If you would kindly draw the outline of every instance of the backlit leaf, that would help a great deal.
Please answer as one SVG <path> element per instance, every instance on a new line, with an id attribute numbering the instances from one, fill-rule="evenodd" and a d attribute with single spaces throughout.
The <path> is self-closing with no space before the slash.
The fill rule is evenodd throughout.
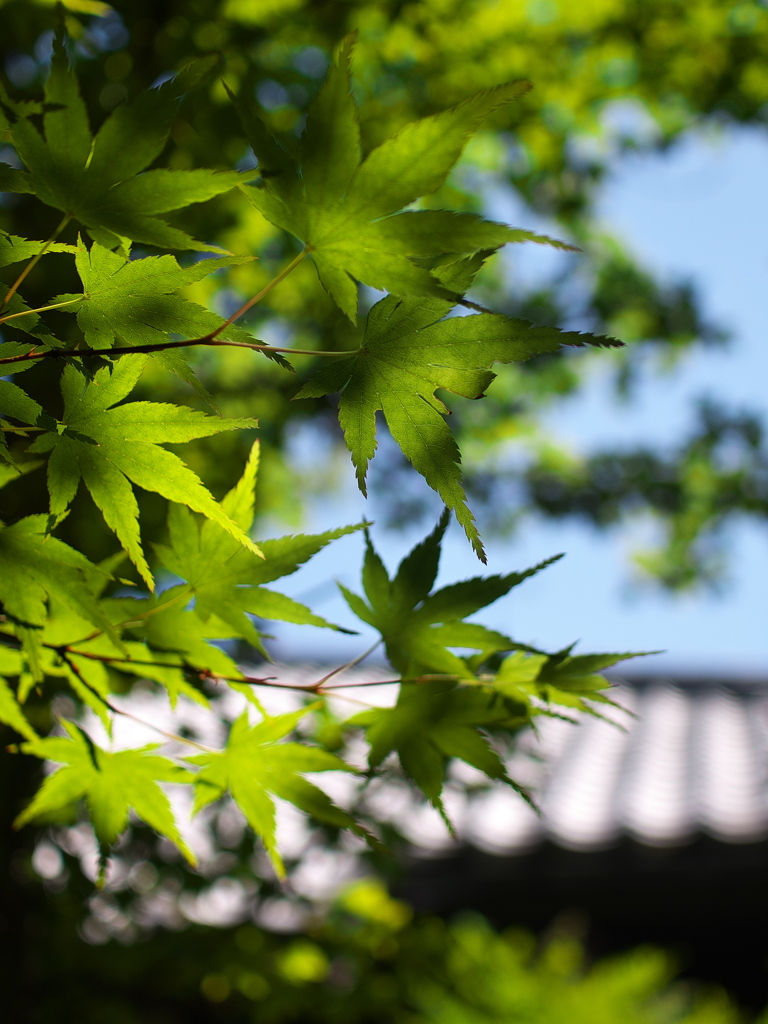
<path id="1" fill-rule="evenodd" d="M 266 588 L 262 584 L 291 574 L 333 540 L 362 528 L 359 524 L 312 536 L 289 536 L 260 542 L 259 547 L 263 557 L 256 557 L 213 522 L 207 521 L 199 526 L 187 508 L 173 505 L 169 514 L 170 546 L 156 546 L 159 557 L 165 567 L 186 581 L 195 597 L 195 612 L 204 622 L 214 616 L 228 625 L 235 635 L 247 640 L 265 654 L 258 631 L 248 616 L 340 629 L 297 601 Z M 251 529 L 254 515 L 254 490 L 258 460 L 258 446 L 254 444 L 243 478 L 222 502 L 222 508 L 245 533 Z"/>
<path id="2" fill-rule="evenodd" d="M 437 673 L 454 677 L 459 680 L 475 680 L 477 676 L 467 660 L 454 653 L 454 649 L 472 649 L 480 651 L 486 657 L 496 652 L 515 649 L 518 645 L 508 637 L 479 625 L 463 622 L 465 618 L 496 601 L 522 582 L 559 558 L 550 559 L 524 572 L 473 578 L 431 592 L 437 570 L 441 543 L 448 521 L 445 514 L 435 530 L 402 561 L 395 577 L 391 581 L 368 537 L 363 573 L 363 582 L 367 601 L 342 586 L 342 592 L 354 613 L 381 633 L 388 659 L 404 678 L 415 678 Z"/>
<path id="3" fill-rule="evenodd" d="M 528 721 L 526 704 L 502 699 L 483 688 L 457 685 L 447 680 L 402 684 L 395 707 L 365 711 L 349 720 L 349 724 L 364 726 L 370 747 L 369 764 L 376 768 L 391 752 L 396 752 L 405 773 L 427 797 L 440 813 L 451 833 L 453 829 L 441 797 L 448 758 L 456 757 L 481 771 L 491 779 L 505 781 L 529 800 L 524 790 L 510 778 L 502 760 L 481 730 L 487 728 L 518 729 Z"/>
<path id="4" fill-rule="evenodd" d="M 65 367 L 61 384 L 64 400 L 63 433 L 48 433 L 32 446 L 33 451 L 51 450 L 47 469 L 52 514 L 60 515 L 69 507 L 81 477 L 105 519 L 150 587 L 154 584 L 140 541 L 137 504 L 131 484 L 184 504 L 219 523 L 232 536 L 257 556 L 261 552 L 217 504 L 196 475 L 174 454 L 159 446 L 164 443 L 178 443 L 224 431 L 253 427 L 256 422 L 207 416 L 184 407 L 147 402 L 136 402 L 112 407 L 131 391 L 144 367 L 145 355 L 123 357 L 115 367 L 101 368 L 89 382 L 74 364 Z"/>
<path id="5" fill-rule="evenodd" d="M 274 797 L 282 798 L 321 821 L 365 835 L 365 830 L 322 791 L 303 777 L 304 773 L 337 770 L 349 772 L 355 770 L 335 755 L 323 749 L 299 743 L 279 742 L 295 728 L 299 720 L 312 707 L 306 707 L 296 712 L 267 718 L 255 726 L 250 726 L 246 714 L 241 715 L 233 724 L 226 749 L 220 753 L 193 755 L 186 760 L 202 767 L 195 779 L 196 811 L 229 792 L 253 829 L 261 838 L 279 876 L 284 877 L 285 869 L 276 845 L 276 825 Z"/>
<path id="6" fill-rule="evenodd" d="M 411 463 L 455 514 L 481 560 L 485 560 L 482 544 L 462 485 L 459 450 L 445 418 L 449 410 L 435 394 L 440 388 L 470 399 L 481 399 L 496 375 L 489 368 L 496 362 L 520 362 L 535 355 L 557 351 L 561 346 L 618 346 L 614 339 L 541 327 L 490 312 L 464 316 L 448 316 L 452 303 L 431 299 L 399 299 L 391 295 L 378 302 L 368 315 L 362 347 L 351 356 L 329 361 L 301 389 L 295 398 L 312 398 L 339 391 L 339 420 L 356 469 L 359 487 L 365 494 L 368 465 L 376 450 L 376 413 L 381 411 L 396 442 Z M 461 273 L 455 267 L 449 273 Z"/>
<path id="7" fill-rule="evenodd" d="M 130 810 L 176 846 L 193 865 L 196 859 L 179 832 L 168 798 L 157 783 L 162 782 L 189 783 L 192 773 L 165 758 L 152 753 L 156 745 L 138 749 L 109 752 L 97 746 L 81 728 L 68 722 L 63 722 L 69 737 L 41 739 L 22 744 L 23 752 L 65 765 L 47 777 L 31 802 L 17 818 L 15 824 L 18 828 L 37 817 L 61 811 L 74 801 L 85 797 L 96 834 L 103 852 L 112 846 L 126 828 Z"/>
<path id="8" fill-rule="evenodd" d="M 409 124 L 361 159 L 359 121 L 350 90 L 349 63 L 352 42 L 350 37 L 342 45 L 326 81 L 309 109 L 296 160 L 274 137 L 251 105 L 236 101 L 248 139 L 258 159 L 263 183 L 243 188 L 248 198 L 269 221 L 297 236 L 311 253 L 322 285 L 351 320 L 357 319 L 357 281 L 400 295 L 457 299 L 457 294 L 414 260 L 449 253 L 467 254 L 513 242 L 533 240 L 569 249 L 564 243 L 482 219 L 474 215 L 432 211 L 397 213 L 420 197 L 434 193 L 441 186 L 472 135 L 493 111 L 525 94 L 531 83 L 519 80 L 481 92 L 453 108 Z"/>
<path id="9" fill-rule="evenodd" d="M 165 248 L 222 251 L 219 247 L 205 244 L 158 218 L 159 214 L 212 198 L 248 178 L 236 171 L 145 169 L 160 154 L 191 76 L 181 75 L 125 104 L 120 104 L 107 118 L 94 138 L 73 70 L 69 66 L 62 30 L 56 35 L 50 73 L 45 90 L 45 109 L 42 135 L 27 116 L 17 115 L 10 131 L 14 146 L 29 173 L 6 171 L 0 182 L 9 191 L 33 191 L 40 200 L 84 224 L 93 238 L 108 248 L 120 247 L 125 251 L 130 239 Z"/>

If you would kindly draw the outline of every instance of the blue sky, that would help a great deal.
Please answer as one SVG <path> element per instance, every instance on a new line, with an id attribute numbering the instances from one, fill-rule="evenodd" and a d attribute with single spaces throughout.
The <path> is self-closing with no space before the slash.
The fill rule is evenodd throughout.
<path id="1" fill-rule="evenodd" d="M 580 398 L 560 404 L 548 420 L 576 449 L 587 450 L 609 437 L 614 443 L 641 440 L 672 444 L 693 425 L 692 401 L 710 393 L 731 407 L 767 413 L 768 341 L 764 327 L 768 293 L 768 209 L 764 197 L 768 176 L 768 137 L 752 129 L 692 135 L 669 154 L 624 157 L 602 194 L 598 212 L 607 230 L 621 237 L 646 265 L 673 279 L 690 276 L 698 287 L 706 314 L 733 332 L 731 345 L 690 356 L 673 377 L 647 376 L 637 401 L 628 407 L 612 399 L 599 359 L 588 387 Z M 651 671 L 739 675 L 768 674 L 768 531 L 751 523 L 735 523 L 729 534 L 730 563 L 727 583 L 721 592 L 672 596 L 638 580 L 628 559 L 632 549 L 652 541 L 650 523 L 639 519 L 607 533 L 571 524 L 532 523 L 520 529 L 511 542 L 490 541 L 488 572 L 506 572 L 522 568 L 562 550 L 568 556 L 480 616 L 484 623 L 550 649 L 579 639 L 579 650 L 666 650 L 636 667 Z M 357 536 L 338 542 L 286 585 L 287 592 L 303 597 L 324 615 L 351 625 L 346 608 L 326 581 L 334 577 L 357 590 L 362 544 Z M 362 649 L 361 641 L 287 626 L 273 652 L 282 659 L 352 657 Z M 318 511 L 315 529 L 377 516 L 375 503 L 365 503 L 357 494 L 351 482 L 336 504 Z M 454 524 L 444 550 L 441 583 L 483 571 Z M 419 537 L 415 534 L 378 535 L 383 556 L 393 567 Z M 541 256 L 526 252 L 533 274 Z"/>

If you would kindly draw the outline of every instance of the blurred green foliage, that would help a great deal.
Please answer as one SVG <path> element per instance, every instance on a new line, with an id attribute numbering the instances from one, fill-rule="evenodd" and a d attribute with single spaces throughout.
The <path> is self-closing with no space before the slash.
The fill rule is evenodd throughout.
<path id="1" fill-rule="evenodd" d="M 590 964 L 579 941 L 561 929 L 539 942 L 523 931 L 496 932 L 480 917 L 468 916 L 449 923 L 436 918 L 413 918 L 408 906 L 388 896 L 379 883 L 366 877 L 342 892 L 324 920 L 310 923 L 304 935 L 275 935 L 251 925 L 156 934 L 135 945 L 101 944 L 91 931 L 89 944 L 72 940 L 42 974 L 22 976 L 7 1013 L 19 1009 L 11 1019 L 47 1024 L 76 1020 L 88 1024 L 111 1020 L 124 1024 L 183 1024 L 215 1022 L 277 1024 L 510 1024 L 739 1024 L 746 1020 L 722 990 L 674 980 L 676 968 L 671 956 L 648 946 Z M 41 950 L 51 948 L 51 934 L 40 937 Z"/>

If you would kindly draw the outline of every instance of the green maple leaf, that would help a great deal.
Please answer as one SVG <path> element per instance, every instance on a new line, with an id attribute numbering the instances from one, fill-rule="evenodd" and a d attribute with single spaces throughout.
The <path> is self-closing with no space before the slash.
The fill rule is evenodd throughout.
<path id="1" fill-rule="evenodd" d="M 227 747 L 220 753 L 194 755 L 185 759 L 202 767 L 195 779 L 195 812 L 229 792 L 253 829 L 261 838 L 279 876 L 284 877 L 285 869 L 276 845 L 276 825 L 274 796 L 285 800 L 321 821 L 365 835 L 365 831 L 350 815 L 334 804 L 323 791 L 303 777 L 303 773 L 335 770 L 356 771 L 335 755 L 323 749 L 301 743 L 279 742 L 294 729 L 299 719 L 316 705 L 310 705 L 296 712 L 266 718 L 256 726 L 250 726 L 245 713 L 233 723 Z"/>
<path id="2" fill-rule="evenodd" d="M 77 252 L 76 247 L 65 243 L 34 241 L 0 231 L 0 268 L 35 257 L 40 253 L 45 245 L 47 253 L 54 252 L 59 253 L 63 252 L 70 253 Z"/>
<path id="3" fill-rule="evenodd" d="M 552 655 L 541 652 L 515 651 L 503 660 L 495 677 L 490 684 L 494 690 L 513 699 L 528 701 L 532 696 L 544 702 L 544 708 L 555 705 L 576 709 L 601 718 L 594 708 L 593 703 L 608 704 L 625 711 L 603 692 L 613 685 L 602 673 L 603 669 L 610 668 L 622 661 L 656 652 L 636 652 L 571 655 L 572 645 Z"/>
<path id="4" fill-rule="evenodd" d="M 336 359 L 320 369 L 300 390 L 295 398 L 319 397 L 339 390 L 339 420 L 356 469 L 359 487 L 365 495 L 368 464 L 376 449 L 376 413 L 382 410 L 392 436 L 413 466 L 456 515 L 478 556 L 485 561 L 482 544 L 462 484 L 459 449 L 444 418 L 449 411 L 435 393 L 440 388 L 469 399 L 481 399 L 496 375 L 489 369 L 492 364 L 524 361 L 534 355 L 555 352 L 562 346 L 619 346 L 614 339 L 533 326 L 529 322 L 488 312 L 465 316 L 450 316 L 451 302 L 432 299 L 400 299 L 389 295 L 375 305 L 368 315 L 362 347 L 351 356 Z M 482 263 L 484 253 L 438 269 L 444 281 L 460 286 L 470 281 Z"/>
<path id="5" fill-rule="evenodd" d="M 154 636 L 160 638 L 172 628 L 177 630 L 172 651 L 151 647 L 148 643 L 124 639 L 120 648 L 103 636 L 76 644 L 75 649 L 69 652 L 68 659 L 76 669 L 79 678 L 85 677 L 92 690 L 97 689 L 99 671 L 94 671 L 93 665 L 104 667 L 102 662 L 92 656 L 113 658 L 109 663 L 111 670 L 157 683 L 167 692 L 171 708 L 175 708 L 179 697 L 183 696 L 204 707 L 210 707 L 210 703 L 203 692 L 189 681 L 187 676 L 190 669 L 212 674 L 214 664 L 220 673 L 239 674 L 236 666 L 217 648 L 206 642 L 187 612 L 176 612 L 161 627 L 155 626 Z M 103 701 L 99 710 L 78 688 L 74 679 L 75 673 L 70 671 L 67 675 L 68 681 L 82 699 L 102 717 L 105 708 Z M 104 697 L 108 691 L 108 675 L 103 677 Z"/>
<path id="6" fill-rule="evenodd" d="M 26 173 L 16 168 L 10 166 L 4 163 L 0 163 L 0 192 L 33 193 L 34 189 Z"/>
<path id="7" fill-rule="evenodd" d="M 193 337 L 202 336 L 220 327 L 224 320 L 217 315 L 173 292 L 198 281 L 221 268 L 248 263 L 254 258 L 231 256 L 201 260 L 183 269 L 172 255 L 147 257 L 130 261 L 94 242 L 90 250 L 80 244 L 76 249 L 76 265 L 83 284 L 83 296 L 72 294 L 56 296 L 52 302 L 81 298 L 81 303 L 71 308 L 90 348 L 100 350 L 111 348 L 118 339 L 128 344 L 150 344 L 164 341 L 169 333 Z M 252 340 L 250 335 L 233 324 L 220 337 L 236 340 Z"/>
<path id="8" fill-rule="evenodd" d="M 503 762 L 488 740 L 482 729 L 518 729 L 529 721 L 528 707 L 524 702 L 504 699 L 482 687 L 457 685 L 444 679 L 417 683 L 402 683 L 396 706 L 363 712 L 348 720 L 348 724 L 364 727 L 370 748 L 369 766 L 376 769 L 391 752 L 396 752 L 404 771 L 437 809 L 453 834 L 453 829 L 444 809 L 441 796 L 448 759 L 456 757 L 478 769 L 490 778 L 508 783 L 530 803 L 530 797 L 508 774 Z"/>
<path id="9" fill-rule="evenodd" d="M 64 721 L 68 736 L 34 740 L 20 746 L 23 752 L 65 765 L 46 778 L 37 794 L 13 824 L 18 828 L 36 818 L 60 813 L 77 800 L 85 797 L 93 827 L 103 852 L 112 846 L 127 826 L 130 810 L 178 848 L 191 864 L 195 864 L 195 857 L 180 834 L 167 797 L 157 782 L 187 783 L 191 781 L 191 773 L 163 757 L 151 753 L 157 745 L 111 753 L 97 746 L 84 731 L 74 724 Z"/>
<path id="10" fill-rule="evenodd" d="M 224 322 L 223 318 L 173 292 L 197 281 L 221 268 L 248 263 L 254 258 L 232 256 L 203 260 L 183 269 L 172 255 L 165 255 L 129 261 L 95 242 L 89 250 L 81 245 L 76 248 L 76 265 L 83 284 L 81 301 L 67 309 L 75 314 L 88 346 L 95 350 L 104 350 L 116 345 L 147 345 L 167 343 L 169 334 L 195 338 L 202 337 L 220 328 Z M 181 350 L 169 348 L 152 354 L 160 363 L 196 388 L 210 402 L 210 397 L 195 376 Z M 250 343 L 254 338 L 244 330 L 233 324 L 220 334 L 221 339 Z M 78 299 L 76 294 L 61 294 L 52 299 L 51 304 Z M 287 366 L 285 360 L 278 356 L 278 361 Z"/>
<path id="11" fill-rule="evenodd" d="M 10 132 L 11 123 L 5 113 L 7 111 L 13 116 L 30 116 L 42 113 L 42 105 L 39 101 L 29 100 L 17 100 L 10 96 L 2 83 L 0 81 L 0 133 Z M 0 167 L 4 168 L 8 165 L 2 164 Z"/>
<path id="12" fill-rule="evenodd" d="M 363 586 L 367 600 L 340 587 L 354 613 L 381 633 L 389 660 L 403 677 L 397 702 L 393 708 L 373 709 L 351 718 L 349 723 L 367 728 L 370 768 L 377 768 L 391 751 L 397 753 L 405 773 L 431 801 L 451 829 L 441 798 L 447 760 L 456 756 L 493 778 L 509 783 L 530 803 L 529 796 L 507 773 L 503 763 L 485 735 L 488 730 L 516 730 L 542 712 L 532 699 L 557 701 L 560 693 L 547 672 L 583 693 L 586 688 L 591 699 L 605 680 L 585 679 L 585 673 L 618 660 L 621 656 L 591 656 L 568 669 L 566 651 L 558 657 L 535 652 L 530 656 L 521 645 L 500 633 L 464 620 L 555 560 L 551 559 L 522 573 L 471 579 L 431 592 L 438 570 L 441 541 L 449 520 L 447 510 L 435 530 L 406 556 L 392 579 L 368 539 L 363 571 Z M 476 674 L 493 654 L 514 650 L 503 662 L 495 679 Z M 470 657 L 459 657 L 454 649 L 473 649 L 480 653 Z M 435 673 L 454 678 L 434 679 Z"/>
<path id="13" fill-rule="evenodd" d="M 191 595 L 188 586 L 181 584 L 167 589 L 161 594 L 142 599 L 120 598 L 105 602 L 112 620 L 124 630 L 126 638 L 125 647 L 139 659 L 157 662 L 155 666 L 147 666 L 147 677 L 167 687 L 173 705 L 179 693 L 184 693 L 201 703 L 208 703 L 198 690 L 196 696 L 172 666 L 181 666 L 182 670 L 192 669 L 196 675 L 243 678 L 235 662 L 218 646 L 211 644 L 208 640 L 228 638 L 239 634 L 225 627 L 218 620 L 209 627 L 188 607 Z M 115 667 L 132 674 L 142 675 L 144 670 L 138 660 L 134 668 L 125 663 Z"/>
<path id="14" fill-rule="evenodd" d="M 56 347 L 60 344 L 46 325 L 36 313 L 28 312 L 29 307 L 19 293 L 15 292 L 8 302 L 4 303 L 0 312 L 3 318 L 12 317 L 3 324 L 3 334 L 9 328 L 19 330 L 45 343 L 51 347 Z M 63 243 L 55 243 L 30 240 L 0 231 L 0 268 L 38 256 L 42 249 L 46 247 L 46 253 L 76 253 L 76 247 Z M 12 342 L 4 341 L 2 345 L 2 356 L 16 356 L 39 346 L 21 342 Z M 34 366 L 34 361 L 15 363 L 12 371 L 17 374 Z"/>
<path id="15" fill-rule="evenodd" d="M 178 443 L 232 429 L 254 427 L 255 421 L 248 419 L 225 419 L 205 415 L 180 406 L 140 401 L 114 407 L 130 392 L 140 376 L 147 357 L 141 355 L 123 356 L 115 366 L 100 369 L 89 383 L 72 363 L 64 368 L 61 384 L 64 406 L 62 433 L 46 433 L 30 447 L 37 452 L 51 450 L 48 466 L 48 484 L 53 516 L 61 515 L 73 500 L 81 477 L 111 528 L 151 589 L 152 577 L 141 547 L 138 520 L 138 506 L 130 483 L 155 492 L 171 501 L 180 502 L 215 521 L 258 556 L 260 550 L 223 511 L 197 477 L 176 455 L 159 446 L 163 443 Z"/>
<path id="16" fill-rule="evenodd" d="M 40 349 L 39 340 L 52 348 L 61 347 L 61 344 L 38 314 L 32 311 L 20 294 L 16 291 L 2 309 L 2 317 L 13 317 L 2 324 L 3 334 L 9 329 L 18 330 L 38 340 L 38 343 L 31 344 L 26 341 L 2 341 L 2 357 L 21 355 L 32 349 Z M 17 374 L 35 365 L 35 360 L 13 363 L 13 373 Z"/>
<path id="17" fill-rule="evenodd" d="M 5 614 L 17 623 L 18 634 L 24 642 L 35 676 L 40 674 L 40 632 L 48 617 L 48 599 L 55 598 L 73 608 L 85 621 L 115 637 L 114 630 L 96 595 L 100 582 L 109 577 L 80 553 L 63 542 L 48 535 L 48 516 L 38 515 L 25 518 L 10 526 L 0 525 L 0 598 Z"/>
<path id="18" fill-rule="evenodd" d="M 447 512 L 434 531 L 404 558 L 392 580 L 368 537 L 363 570 L 363 585 L 367 601 L 340 585 L 343 594 L 353 612 L 381 633 L 389 661 L 404 677 L 415 678 L 437 673 L 463 680 L 476 680 L 475 672 L 467 660 L 453 653 L 452 648 L 478 650 L 486 658 L 496 652 L 514 649 L 520 646 L 504 635 L 478 624 L 464 621 L 469 616 L 499 599 L 524 580 L 561 557 L 556 556 L 524 572 L 473 578 L 431 592 L 437 574 L 441 541 L 448 522 Z"/>
<path id="19" fill-rule="evenodd" d="M 64 680 L 80 700 L 100 718 L 108 734 L 111 730 L 111 717 L 108 705 L 110 686 L 106 667 L 101 661 L 85 658 L 74 664 L 68 653 L 63 657 L 61 652 L 68 647 L 73 639 L 92 635 L 99 649 L 121 658 L 127 655 L 126 645 L 118 638 L 118 631 L 113 629 L 106 607 L 101 601 L 98 606 L 104 623 L 109 622 L 109 633 L 98 629 L 94 637 L 93 625 L 80 613 L 78 606 L 63 602 L 61 593 L 55 590 L 48 593 L 46 619 L 36 636 L 37 641 L 37 677 L 22 672 L 18 688 L 18 700 L 21 705 L 25 702 L 32 687 L 42 679 L 50 677 Z M 98 597 L 100 591 L 111 578 L 105 573 L 102 577 L 95 576 L 91 589 L 94 597 Z M 21 639 L 22 634 L 17 627 L 15 631 Z"/>
<path id="20" fill-rule="evenodd" d="M 249 141 L 258 160 L 262 184 L 243 188 L 250 201 L 269 221 L 297 236 L 311 253 L 322 285 L 352 322 L 357 318 L 357 281 L 397 294 L 458 298 L 427 269 L 415 262 L 447 253 L 470 253 L 512 242 L 531 240 L 571 249 L 563 243 L 471 215 L 437 211 L 399 212 L 419 198 L 434 193 L 444 182 L 470 138 L 490 113 L 527 92 L 531 83 L 515 81 L 479 93 L 453 108 L 407 125 L 362 159 L 358 115 L 350 90 L 349 63 L 353 38 L 344 42 L 323 86 L 310 107 L 296 157 L 274 137 L 253 108 L 235 100 Z"/>
<path id="21" fill-rule="evenodd" d="M 145 169 L 161 154 L 182 96 L 212 65 L 208 57 L 167 83 L 115 108 L 93 137 L 75 75 L 69 66 L 63 31 L 59 30 L 55 38 L 50 74 L 45 88 L 42 136 L 27 115 L 12 114 L 11 136 L 14 147 L 29 171 L 3 175 L 0 183 L 12 191 L 34 192 L 40 200 L 84 224 L 93 238 L 108 248 L 126 248 L 129 239 L 165 248 L 222 252 L 220 248 L 199 242 L 178 228 L 170 226 L 156 215 L 206 200 L 231 189 L 249 176 L 233 171 Z"/>
<path id="22" fill-rule="evenodd" d="M 37 735 L 23 712 L 16 695 L 4 678 L 0 675 L 0 721 L 9 726 L 29 740 L 37 740 Z"/>
<path id="23" fill-rule="evenodd" d="M 53 417 L 44 412 L 41 406 L 20 387 L 10 380 L 0 380 L 0 405 L 3 417 L 11 417 L 25 423 L 49 430 L 57 430 L 57 422 Z"/>
<path id="24" fill-rule="evenodd" d="M 7 677 L 13 677 L 18 676 L 24 671 L 24 661 L 22 651 L 14 647 L 9 646 L 4 643 L 0 643 L 0 676 Z M 7 631 L 7 622 L 4 627 Z"/>
<path id="25" fill-rule="evenodd" d="M 165 567 L 186 581 L 195 597 L 195 612 L 204 621 L 210 620 L 212 616 L 229 626 L 234 636 L 239 636 L 251 643 L 264 654 L 260 635 L 248 615 L 334 629 L 340 628 L 315 614 L 303 604 L 261 585 L 292 573 L 333 540 L 362 528 L 362 524 L 340 528 L 317 535 L 288 536 L 260 542 L 261 559 L 244 549 L 215 523 L 208 521 L 199 526 L 187 508 L 175 505 L 169 511 L 170 546 L 156 545 L 158 556 Z M 257 472 L 259 448 L 257 442 L 253 447 L 243 477 L 221 503 L 222 510 L 246 533 L 252 528 L 254 517 L 254 490 Z"/>
<path id="26" fill-rule="evenodd" d="M 612 667 L 620 662 L 652 652 L 632 652 L 579 655 L 571 655 L 572 646 L 550 657 L 539 673 L 536 683 L 562 692 L 589 695 L 610 686 L 610 682 L 602 674 L 602 670 Z M 598 693 L 595 699 L 601 699 Z"/>

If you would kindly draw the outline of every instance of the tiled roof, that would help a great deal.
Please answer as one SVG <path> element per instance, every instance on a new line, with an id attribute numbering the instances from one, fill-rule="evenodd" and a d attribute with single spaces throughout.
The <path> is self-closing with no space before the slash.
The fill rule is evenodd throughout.
<path id="1" fill-rule="evenodd" d="M 607 714 L 617 725 L 586 715 L 574 714 L 579 726 L 558 719 L 540 718 L 536 736 L 531 731 L 522 737 L 509 763 L 510 775 L 530 789 L 541 811 L 541 818 L 511 789 L 500 783 L 481 793 L 470 790 L 485 777 L 461 764 L 453 770 L 454 782 L 445 793 L 446 805 L 460 840 L 485 851 L 501 855 L 523 852 L 546 840 L 576 850 L 601 850 L 626 835 L 647 846 L 679 846 L 702 834 L 734 844 L 768 837 L 768 684 L 666 679 L 619 681 L 610 696 L 631 714 L 622 714 L 608 707 Z M 437 813 L 396 782 L 382 780 L 371 787 L 366 802 L 375 806 L 375 814 L 395 821 L 416 848 L 430 855 L 455 846 Z M 300 685 L 320 676 L 311 666 L 281 666 L 277 673 L 280 682 Z M 358 668 L 344 672 L 344 684 L 386 677 L 384 669 Z M 395 694 L 353 689 L 342 692 L 370 700 L 375 692 L 388 704 Z"/>
<path id="2" fill-rule="evenodd" d="M 692 685 L 654 679 L 639 685 L 620 684 L 611 696 L 636 717 L 610 712 L 621 727 L 581 714 L 578 728 L 558 719 L 541 719 L 538 738 L 526 734 L 509 763 L 510 775 L 530 788 L 541 810 L 540 818 L 507 787 L 500 785 L 469 800 L 458 796 L 451 807 L 462 840 L 483 850 L 501 855 L 522 852 L 546 839 L 566 848 L 596 851 L 627 835 L 647 846 L 676 846 L 704 833 L 729 843 L 751 842 L 768 836 L 768 687 L 737 687 L 713 684 Z M 426 850 L 446 846 L 439 831 L 433 827 L 430 813 L 421 811 L 421 821 L 408 828 L 410 839 Z"/>
<path id="3" fill-rule="evenodd" d="M 574 850 L 599 850 L 626 836 L 648 846 L 677 846 L 703 834 L 733 844 L 768 838 L 768 685 L 649 679 L 619 682 L 610 694 L 630 715 L 607 708 L 616 725 L 574 712 L 579 723 L 539 717 L 537 733 L 523 733 L 509 762 L 509 775 L 529 789 L 541 811 L 540 817 L 509 787 L 499 782 L 488 788 L 485 776 L 462 763 L 454 763 L 444 798 L 460 841 L 492 854 L 510 855 L 527 851 L 546 841 Z M 387 775 L 370 783 L 359 796 L 376 818 L 393 821 L 418 852 L 431 856 L 457 848 L 436 811 L 402 779 Z M 391 678 L 385 668 L 369 666 L 345 670 L 335 709 L 344 717 L 359 709 L 359 701 L 391 705 L 397 693 L 393 685 L 358 690 L 354 684 Z M 313 683 L 325 674 L 323 669 L 308 665 L 270 665 L 268 674 L 286 689 L 260 692 L 273 714 L 297 705 L 296 687 Z M 208 743 L 222 743 L 222 726 L 199 706 L 180 701 L 176 713 L 191 734 Z M 145 693 L 122 699 L 124 707 L 165 728 L 173 724 L 165 700 Z M 317 780 L 343 807 L 353 802 L 358 783 L 349 775 L 336 780 L 327 774 Z M 121 747 L 152 738 L 126 718 L 116 722 L 115 741 Z M 242 698 L 228 691 L 216 704 L 219 712 L 231 720 L 241 709 Z M 354 762 L 364 763 L 366 746 L 359 740 L 348 753 Z"/>
<path id="4" fill-rule="evenodd" d="M 451 767 L 444 798 L 460 842 L 452 840 L 436 811 L 395 770 L 365 785 L 349 773 L 325 773 L 317 780 L 341 806 L 352 807 L 358 801 L 378 820 L 392 822 L 409 841 L 417 863 L 411 860 L 412 898 L 423 909 L 443 911 L 470 905 L 502 921 L 521 920 L 523 894 L 543 881 L 551 902 L 535 896 L 536 914 L 555 913 L 570 875 L 547 876 L 553 857 L 572 857 L 552 847 L 583 851 L 601 850 L 629 837 L 642 845 L 620 843 L 620 850 L 647 853 L 658 870 L 659 858 L 642 847 L 682 847 L 660 857 L 665 864 L 697 847 L 686 842 L 706 834 L 729 844 L 735 863 L 716 857 L 716 876 L 709 861 L 704 876 L 726 902 L 741 885 L 731 902 L 753 906 L 755 878 L 764 878 L 764 848 L 739 845 L 768 837 L 768 685 L 691 684 L 658 679 L 617 684 L 611 696 L 633 715 L 609 711 L 622 728 L 582 715 L 578 727 L 558 719 L 539 719 L 538 735 L 523 733 L 508 764 L 511 776 L 530 788 L 543 814 L 539 818 L 513 790 L 458 762 Z M 176 786 L 170 796 L 185 836 L 211 885 L 180 900 L 173 884 L 134 898 L 130 914 L 114 916 L 111 905 L 85 922 L 97 941 L 159 924 L 179 928 L 185 919 L 218 925 L 251 917 L 267 928 L 298 928 L 303 911 L 292 897 L 255 900 L 252 882 L 228 879 L 227 851 L 222 851 L 220 837 L 242 827 L 230 805 L 211 806 L 189 821 L 190 795 Z M 116 749 L 152 741 L 152 728 L 180 730 L 211 746 L 223 744 L 226 720 L 233 720 L 243 708 L 243 696 L 225 689 L 215 698 L 216 714 L 182 698 L 173 714 L 164 695 L 139 688 L 129 696 L 111 698 L 134 717 L 117 716 L 114 733 Z M 326 901 L 361 870 L 355 849 L 318 845 L 309 822 L 290 805 L 278 806 L 278 843 L 291 865 L 292 892 L 311 904 Z M 96 878 L 98 855 L 91 829 L 82 824 L 55 829 L 36 849 L 32 865 L 52 885 L 67 884 L 59 848 L 79 858 L 86 876 Z M 344 688 L 332 701 L 343 718 L 360 709 L 360 701 L 391 705 L 397 692 L 393 684 L 357 689 L 355 685 L 392 678 L 385 668 L 369 666 L 344 671 Z M 271 714 L 292 709 L 302 699 L 292 687 L 312 685 L 327 671 L 312 665 L 269 666 L 269 675 L 282 686 L 260 692 Z M 113 855 L 107 890 L 124 891 L 142 865 L 129 850 Z M 535 862 L 545 874 L 525 883 L 499 884 L 499 871 Z M 642 904 L 658 876 L 638 873 L 634 863 L 633 890 Z M 624 860 L 611 876 L 622 880 L 610 900 L 626 899 L 628 868 Z M 363 766 L 367 748 L 359 736 L 345 753 L 348 759 Z M 98 742 L 108 742 L 94 716 L 88 715 L 88 730 Z M 680 890 L 691 870 L 678 867 L 673 888 Z M 605 859 L 590 857 L 604 887 Z M 577 895 L 584 899 L 584 862 L 580 862 Z M 545 857 L 518 857 L 548 843 Z"/>

